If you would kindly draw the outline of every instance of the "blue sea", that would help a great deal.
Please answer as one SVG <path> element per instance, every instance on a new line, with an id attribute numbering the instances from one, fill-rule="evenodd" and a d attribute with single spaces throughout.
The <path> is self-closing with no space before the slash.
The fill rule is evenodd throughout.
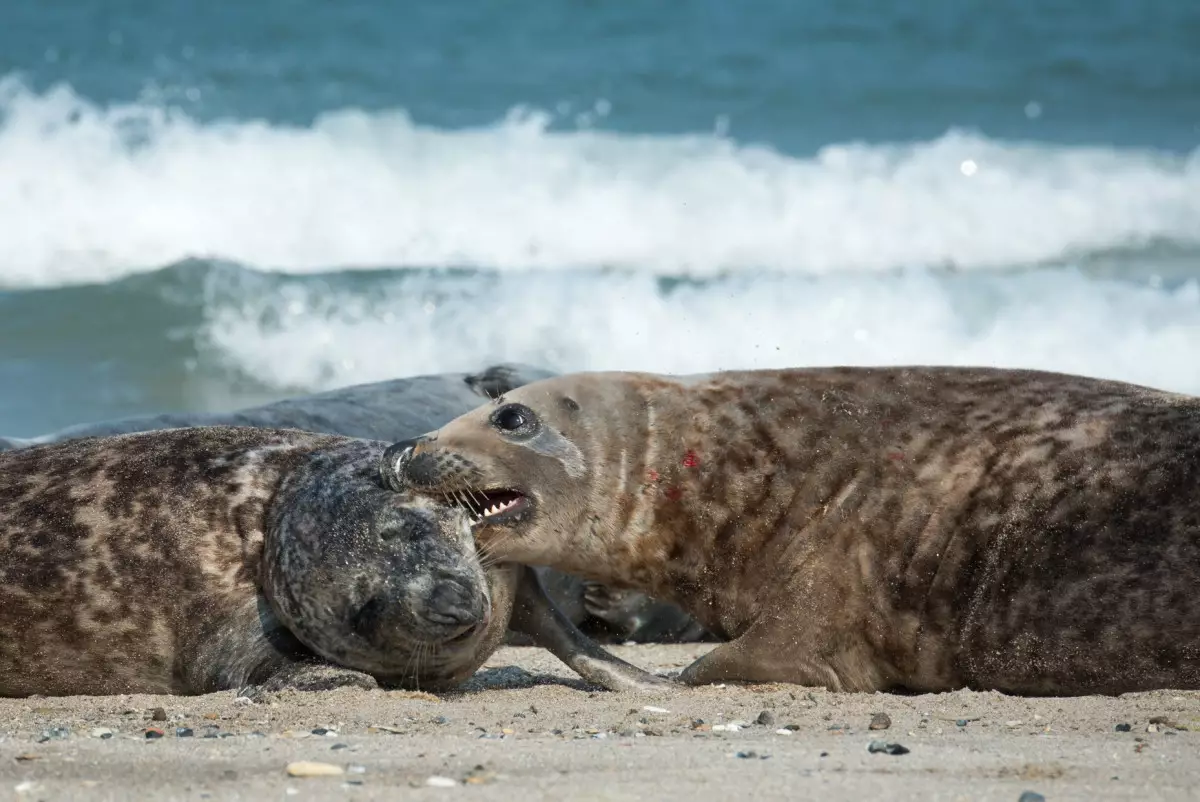
<path id="1" fill-rule="evenodd" d="M 1200 392 L 1200 3 L 1183 0 L 1064 0 L 1048 3 L 930 0 L 920 3 L 683 0 L 673 3 L 529 3 L 60 0 L 0 3 L 0 435 L 29 435 L 72 423 L 151 411 L 218 409 L 347 384 L 517 359 L 559 369 L 642 369 L 673 372 L 793 365 L 936 363 L 1042 367 Z"/>

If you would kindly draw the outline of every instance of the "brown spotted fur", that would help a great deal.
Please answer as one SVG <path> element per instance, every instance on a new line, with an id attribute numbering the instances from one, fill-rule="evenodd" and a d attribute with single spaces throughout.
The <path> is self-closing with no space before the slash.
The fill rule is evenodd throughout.
<path id="1" fill-rule="evenodd" d="M 477 539 L 494 557 L 544 565 L 674 602 L 729 640 L 683 672 L 684 681 L 787 681 L 845 690 L 978 688 L 1029 694 L 1111 694 L 1156 688 L 1200 688 L 1200 399 L 1114 382 L 1034 371 L 916 367 L 807 369 L 737 372 L 678 378 L 640 374 L 578 374 L 532 383 L 453 421 L 420 443 L 425 469 L 441 470 L 422 490 L 437 494 L 457 488 L 522 490 L 536 502 L 531 516 L 510 526 L 477 527 Z M 543 454 L 506 437 L 488 422 L 493 411 L 516 401 L 533 409 L 540 419 Z M 571 477 L 562 441 L 573 443 L 584 457 L 582 475 Z"/>
<path id="2" fill-rule="evenodd" d="M 0 454 L 0 696 L 142 693 L 200 693 L 252 685 L 265 690 L 390 685 L 438 690 L 463 682 L 499 647 L 509 627 L 545 647 L 592 683 L 615 690 L 659 689 L 665 682 L 617 659 L 590 640 L 549 600 L 535 572 L 508 562 L 481 567 L 461 510 L 388 491 L 377 470 L 387 443 L 289 430 L 215 426 L 79 439 Z M 438 626 L 425 616 L 428 601 L 449 583 L 482 596 L 491 614 L 481 626 L 452 641 L 438 640 Z M 365 602 L 381 595 L 393 601 L 380 635 L 364 639 L 349 623 Z"/>
<path id="3" fill-rule="evenodd" d="M 385 444 L 291 431 L 206 427 L 80 440 L 0 454 L 0 696 L 136 693 L 198 693 L 259 683 L 289 685 L 374 684 L 370 677 L 341 676 L 311 649 L 343 659 L 342 665 L 363 659 L 394 683 L 435 686 L 464 680 L 497 647 L 504 633 L 514 580 L 506 576 L 492 590 L 501 612 L 484 631 L 450 651 L 404 643 L 354 646 L 343 621 L 324 618 L 311 605 L 337 612 L 358 585 L 391 580 L 380 573 L 403 564 L 385 558 L 420 559 L 426 570 L 460 571 L 462 582 L 484 581 L 472 543 L 440 542 L 415 555 L 404 542 L 385 549 L 369 546 L 370 530 L 390 504 L 406 515 L 411 512 L 378 482 L 376 463 Z M 290 610 L 312 618 L 291 622 L 263 593 L 265 582 L 275 595 L 297 596 L 311 607 Z M 305 572 L 270 578 L 263 559 L 268 551 L 276 562 L 303 562 Z M 321 509 L 339 509 L 341 521 L 320 520 Z M 405 579 L 416 575 L 410 563 Z"/>

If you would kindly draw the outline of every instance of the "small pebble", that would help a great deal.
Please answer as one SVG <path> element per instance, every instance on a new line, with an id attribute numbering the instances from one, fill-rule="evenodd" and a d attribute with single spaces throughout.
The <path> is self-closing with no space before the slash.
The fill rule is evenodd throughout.
<path id="1" fill-rule="evenodd" d="M 717 732 L 722 732 L 726 731 L 731 732 L 735 732 L 740 731 L 741 727 L 737 724 L 717 724 L 712 726 L 712 731 Z"/>
<path id="2" fill-rule="evenodd" d="M 151 710 L 150 719 L 153 721 L 167 721 L 167 713 L 163 707 L 156 707 Z"/>
<path id="3" fill-rule="evenodd" d="M 176 729 L 176 736 L 181 738 L 192 737 L 194 736 L 194 732 L 191 728 L 185 727 L 180 727 Z"/>
<path id="4" fill-rule="evenodd" d="M 890 728 L 892 722 L 890 716 L 885 712 L 879 712 L 872 715 L 869 725 L 869 730 L 884 730 Z"/>
<path id="5" fill-rule="evenodd" d="M 769 755 L 760 755 L 754 751 L 740 751 L 735 753 L 735 757 L 742 759 L 769 759 Z"/>
<path id="6" fill-rule="evenodd" d="M 447 724 L 450 720 L 446 717 L 442 715 L 438 715 L 432 719 L 433 723 L 441 725 Z"/>
<path id="7" fill-rule="evenodd" d="M 964 728 L 968 725 L 968 721 L 965 719 L 959 719 L 955 721 L 957 727 Z"/>
<path id="8" fill-rule="evenodd" d="M 113 737 L 113 732 L 111 729 L 103 727 L 98 727 L 91 730 L 90 735 L 95 738 L 108 739 Z"/>
<path id="9" fill-rule="evenodd" d="M 1163 726 L 1174 729 L 1187 730 L 1187 727 L 1176 722 L 1165 716 L 1153 716 L 1149 718 L 1148 723 Z"/>
<path id="10" fill-rule="evenodd" d="M 769 710 L 762 710 L 756 719 L 757 724 L 765 726 L 770 726 L 775 724 L 775 716 Z"/>
<path id="11" fill-rule="evenodd" d="M 348 744 L 342 743 L 335 743 L 329 748 L 332 750 L 340 750 L 348 748 Z"/>
<path id="12" fill-rule="evenodd" d="M 324 736 L 330 733 L 332 731 L 324 727 L 319 727 L 311 730 L 311 734 L 317 736 Z"/>
<path id="13" fill-rule="evenodd" d="M 1018 802 L 1045 802 L 1045 797 L 1039 793 L 1031 791 L 1024 791 L 1018 799 Z"/>
<path id="14" fill-rule="evenodd" d="M 1149 723 L 1146 728 L 1146 732 L 1150 733 L 1154 733 L 1159 731 L 1159 726 L 1153 723 Z"/>
<path id="15" fill-rule="evenodd" d="M 660 707 L 648 705 L 643 707 L 643 711 L 654 713 L 667 713 L 671 711 Z"/>
<path id="16" fill-rule="evenodd" d="M 867 751 L 870 753 L 882 753 L 890 755 L 901 755 L 909 753 L 909 749 L 898 743 L 879 740 L 873 740 L 868 744 Z"/>
<path id="17" fill-rule="evenodd" d="M 298 761 L 287 764 L 286 772 L 289 776 L 296 777 L 339 776 L 345 774 L 344 769 L 337 765 L 318 762 Z"/>
<path id="18" fill-rule="evenodd" d="M 1128 723 L 1118 723 L 1114 728 L 1115 731 L 1120 732 L 1131 732 L 1131 725 Z"/>
<path id="19" fill-rule="evenodd" d="M 790 729 L 786 728 L 782 728 L 775 730 L 775 734 L 788 736 L 792 735 L 794 731 Z"/>
<path id="20" fill-rule="evenodd" d="M 362 765 L 352 764 L 347 767 L 347 771 L 352 774 L 366 774 L 366 767 Z"/>
<path id="21" fill-rule="evenodd" d="M 151 740 L 163 738 L 165 734 L 163 730 L 156 728 L 147 728 L 145 731 L 145 737 L 147 740 Z"/>
<path id="22" fill-rule="evenodd" d="M 458 786 L 458 782 L 448 777 L 435 775 L 430 777 L 426 780 L 425 785 L 433 787 L 449 788 Z"/>
<path id="23" fill-rule="evenodd" d="M 37 740 L 40 744 L 50 740 L 61 740 L 70 737 L 70 730 L 66 728 L 57 727 L 43 731 Z"/>

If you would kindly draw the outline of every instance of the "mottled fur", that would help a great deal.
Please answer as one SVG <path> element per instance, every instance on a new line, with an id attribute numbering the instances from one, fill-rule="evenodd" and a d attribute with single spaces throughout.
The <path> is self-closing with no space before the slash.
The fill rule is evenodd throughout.
<path id="1" fill-rule="evenodd" d="M 0 454 L 0 694 L 197 693 L 271 681 L 282 672 L 296 679 L 296 665 L 318 662 L 313 653 L 384 679 L 423 685 L 453 683 L 472 673 L 478 662 L 440 663 L 437 643 L 447 627 L 428 618 L 428 582 L 460 590 L 466 604 L 482 617 L 489 605 L 484 575 L 461 517 L 399 497 L 380 486 L 375 468 L 382 444 L 305 433 L 224 428 L 185 429 L 77 441 Z M 364 637 L 352 631 L 349 621 L 373 597 L 388 617 Z M 480 628 L 471 638 L 497 640 L 501 633 Z"/>
<path id="2" fill-rule="evenodd" d="M 450 423 L 420 443 L 401 473 L 455 463 L 437 456 L 452 454 L 466 467 L 423 479 L 425 490 L 436 495 L 455 487 L 520 490 L 534 501 L 526 515 L 510 524 L 477 525 L 477 540 L 494 556 L 554 568 L 675 602 L 729 640 L 683 671 L 691 684 L 725 680 L 786 681 L 859 691 L 899 688 L 940 692 L 963 687 L 1027 694 L 1112 694 L 1157 688 L 1200 687 L 1200 399 L 1115 382 L 1033 371 L 916 367 L 807 369 L 724 373 L 678 378 L 640 374 L 579 374 L 532 383 Z M 535 433 L 507 434 L 491 423 L 493 412 L 515 402 L 532 409 L 539 424 Z M 564 440 L 583 452 L 586 472 L 577 477 Z"/>
<path id="3" fill-rule="evenodd" d="M 463 682 L 498 647 L 510 623 L 546 646 L 586 678 L 614 689 L 639 689 L 663 682 L 605 653 L 555 612 L 529 569 L 507 563 L 482 570 L 462 511 L 392 492 L 380 482 L 377 465 L 387 444 L 297 431 L 208 426 L 78 440 L 0 454 L 0 696 L 138 693 L 200 693 L 249 685 L 310 689 L 380 683 L 437 690 Z"/>
<path id="4" fill-rule="evenodd" d="M 529 365 L 497 364 L 477 373 L 464 373 L 417 376 L 346 387 L 229 412 L 162 414 L 78 425 L 32 439 L 0 438 L 0 451 L 81 438 L 185 427 L 225 425 L 265 428 L 284 428 L 385 441 L 403 440 L 429 430 L 478 406 L 484 398 L 491 399 L 526 383 L 555 375 Z M 675 606 L 654 601 L 632 591 L 619 591 L 546 569 L 538 569 L 547 593 L 575 624 L 594 637 L 614 641 L 705 640 L 713 637 Z M 529 643 L 528 639 L 509 632 L 509 642 Z"/>

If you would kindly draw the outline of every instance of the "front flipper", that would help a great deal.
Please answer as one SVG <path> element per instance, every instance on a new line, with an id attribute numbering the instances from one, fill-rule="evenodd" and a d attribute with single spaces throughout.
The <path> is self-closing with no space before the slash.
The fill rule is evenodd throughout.
<path id="1" fill-rule="evenodd" d="M 601 686 L 609 690 L 652 693 L 665 691 L 679 686 L 669 680 L 655 676 L 624 661 L 611 654 L 585 635 L 551 602 L 534 570 L 523 566 L 509 627 L 513 630 L 528 635 L 536 645 L 547 649 L 587 681 Z"/>
<path id="2" fill-rule="evenodd" d="M 603 621 L 615 631 L 618 638 L 639 643 L 681 643 L 714 641 L 719 640 L 691 616 L 675 605 L 655 600 L 637 591 L 616 589 L 593 581 L 583 582 L 583 606 L 587 613 Z"/>
<path id="3" fill-rule="evenodd" d="M 536 381 L 557 376 L 553 372 L 533 366 L 517 363 L 503 363 L 488 367 L 479 373 L 467 375 L 463 380 L 471 390 L 483 398 L 494 400 L 517 388 Z"/>
<path id="4" fill-rule="evenodd" d="M 725 682 L 758 683 L 784 683 L 823 688 L 836 692 L 872 692 L 885 690 L 890 686 L 875 664 L 864 651 L 851 648 L 823 649 L 819 647 L 823 640 L 790 630 L 775 631 L 769 628 L 754 628 L 734 640 L 719 645 L 687 666 L 678 677 L 679 682 L 692 686 Z M 804 648 L 797 648 L 796 644 L 804 644 Z"/>

